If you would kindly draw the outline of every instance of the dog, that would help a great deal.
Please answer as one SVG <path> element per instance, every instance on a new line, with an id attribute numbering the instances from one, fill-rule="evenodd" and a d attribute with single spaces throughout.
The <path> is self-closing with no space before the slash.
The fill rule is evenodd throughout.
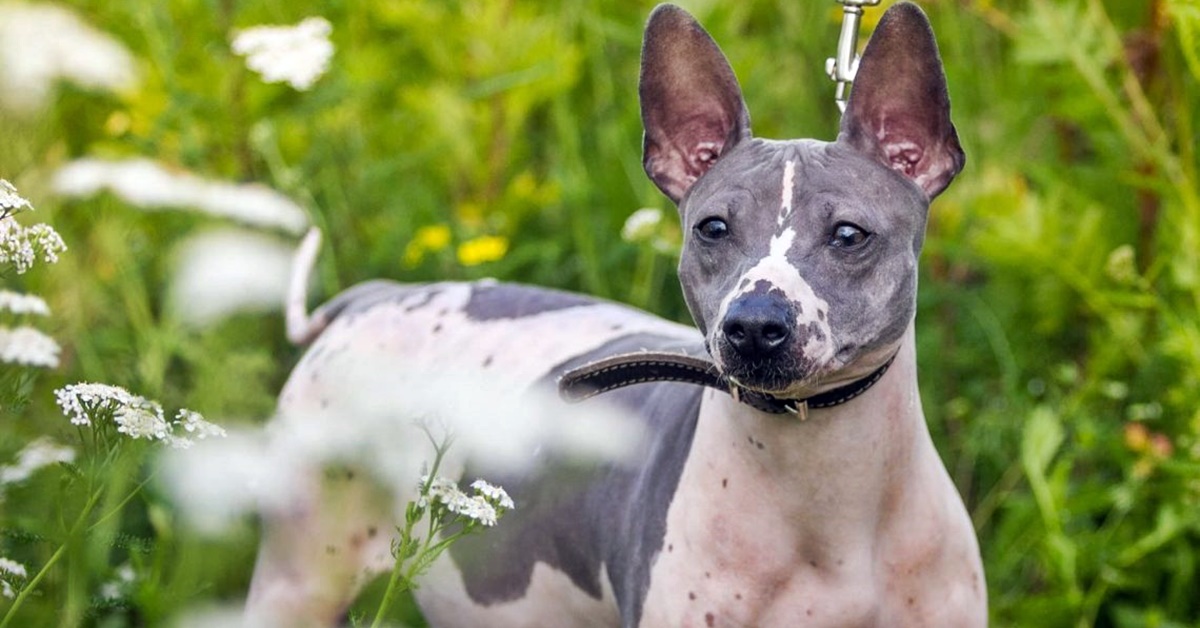
<path id="1" fill-rule="evenodd" d="M 279 416 L 337 416 L 325 409 L 346 394 L 330 376 L 370 359 L 426 371 L 467 368 L 484 377 L 497 373 L 530 388 L 559 386 L 568 399 L 600 395 L 645 427 L 642 453 L 632 462 L 602 466 L 584 480 L 557 484 L 553 471 L 505 480 L 518 506 L 494 529 L 462 540 L 443 555 L 415 595 L 434 626 L 700 626 L 986 626 L 986 583 L 971 520 L 928 434 L 917 389 L 914 338 L 918 262 L 930 202 L 949 185 L 966 161 L 953 126 L 944 72 L 929 21 L 916 5 L 902 2 L 887 9 L 864 52 L 836 141 L 755 139 L 738 82 L 721 50 L 690 14 L 663 4 L 648 17 L 642 53 L 639 91 L 644 128 L 643 165 L 651 181 L 678 206 L 684 237 L 678 275 L 696 330 L 614 303 L 547 289 L 491 282 L 412 285 L 376 281 L 353 288 L 306 316 L 302 296 L 289 305 L 289 331 L 293 340 L 313 343 L 280 394 Z M 364 581 L 391 568 L 390 539 L 402 509 L 349 474 L 314 486 L 303 503 L 265 513 L 263 538 L 246 612 L 255 624 L 327 625 L 341 618 Z M 304 273 L 292 293 L 303 295 Z M 309 266 L 316 245 L 306 241 Z"/>

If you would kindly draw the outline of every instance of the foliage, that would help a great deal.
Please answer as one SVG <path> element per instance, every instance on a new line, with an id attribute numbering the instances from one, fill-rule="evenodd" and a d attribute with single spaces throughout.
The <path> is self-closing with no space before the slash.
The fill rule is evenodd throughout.
<path id="1" fill-rule="evenodd" d="M 107 381 L 232 424 L 262 422 L 298 353 L 284 341 L 279 314 L 243 313 L 206 327 L 192 326 L 170 300 L 183 243 L 227 220 L 194 213 L 146 213 L 115 193 L 74 199 L 54 194 L 54 172 L 75 158 L 145 158 L 213 180 L 264 183 L 298 203 L 329 238 L 318 269 L 323 296 L 372 276 L 419 280 L 491 276 L 585 291 L 688 320 L 671 268 L 679 229 L 664 218 L 654 234 L 621 240 L 625 218 L 646 206 L 673 212 L 641 172 L 636 83 L 641 24 L 652 3 L 570 0 L 556 5 L 492 0 L 248 3 L 227 0 L 72 0 L 74 12 L 130 49 L 139 82 L 105 91 L 64 81 L 37 111 L 0 110 L 0 177 L 13 182 L 71 247 L 54 267 L 0 275 L 0 288 L 40 294 L 54 314 L 39 325 L 62 344 L 61 367 L 44 371 L 0 363 L 0 464 L 9 464 L 26 444 L 46 435 L 66 441 L 74 431 L 55 407 L 53 390 L 73 381 Z M 940 42 L 968 167 L 932 208 L 923 262 L 918 331 L 923 401 L 938 446 L 973 513 L 986 563 L 994 626 L 1200 626 L 1200 569 L 1194 549 L 1200 541 L 1200 177 L 1194 140 L 1200 115 L 1200 5 L 1194 0 L 925 0 Z M 142 447 L 108 475 L 36 474 L 26 484 L 2 489 L 0 553 L 45 576 L 19 609 L 22 625 L 158 624 L 198 601 L 234 601 L 246 591 L 257 535 L 249 520 L 218 543 L 180 526 L 170 500 L 148 479 L 150 447 Z M 837 7 L 823 2 L 696 2 L 687 3 L 727 52 L 743 84 L 757 135 L 832 138 L 838 120 L 822 61 L 834 52 Z M 330 70 L 305 91 L 260 80 L 230 48 L 234 31 L 262 24 L 294 24 L 318 14 L 332 24 Z M 99 591 L 127 563 L 137 575 L 122 594 L 106 599 Z M 77 523 L 109 512 L 101 534 L 79 535 Z M 288 229 L 258 229 L 280 246 L 295 244 Z M 356 612 L 377 608 L 378 582 Z"/>

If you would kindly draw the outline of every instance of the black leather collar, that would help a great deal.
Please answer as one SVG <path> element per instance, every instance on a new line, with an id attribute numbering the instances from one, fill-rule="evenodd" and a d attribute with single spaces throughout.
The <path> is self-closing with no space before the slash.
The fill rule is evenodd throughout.
<path id="1" fill-rule="evenodd" d="M 870 374 L 843 386 L 802 399 L 780 399 L 769 394 L 745 389 L 725 377 L 708 357 L 686 352 L 654 352 L 647 351 L 619 354 L 568 370 L 558 381 L 560 395 L 567 401 L 578 402 L 615 389 L 639 383 L 665 381 L 681 382 L 706 386 L 729 393 L 737 400 L 764 412 L 776 414 L 797 414 L 803 416 L 808 408 L 828 408 L 845 403 L 864 393 L 880 380 L 895 359 L 895 354 Z"/>

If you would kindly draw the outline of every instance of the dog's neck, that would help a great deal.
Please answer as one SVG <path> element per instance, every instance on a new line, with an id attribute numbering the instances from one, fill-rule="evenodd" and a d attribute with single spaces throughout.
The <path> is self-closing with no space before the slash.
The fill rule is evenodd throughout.
<path id="1" fill-rule="evenodd" d="M 731 518 L 747 517 L 745 524 L 771 526 L 776 532 L 789 529 L 803 554 L 855 547 L 863 549 L 863 538 L 876 538 L 913 477 L 925 475 L 930 457 L 918 455 L 925 448 L 932 449 L 918 394 L 912 325 L 905 334 L 891 370 L 870 390 L 847 404 L 810 412 L 806 422 L 789 415 L 765 414 L 715 391 L 706 391 L 691 456 L 703 456 L 688 465 L 694 473 L 684 481 L 701 483 L 700 492 L 715 497 L 714 508 L 727 508 Z"/>

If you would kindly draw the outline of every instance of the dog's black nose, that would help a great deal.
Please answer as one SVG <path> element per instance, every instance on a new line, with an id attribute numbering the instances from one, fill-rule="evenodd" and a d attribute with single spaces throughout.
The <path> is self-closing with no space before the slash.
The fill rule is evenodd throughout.
<path id="1" fill-rule="evenodd" d="M 777 299 L 766 295 L 748 295 L 737 299 L 731 303 L 725 317 L 722 329 L 729 344 L 743 357 L 759 359 L 768 357 L 784 346 L 791 333 L 790 325 L 791 317 L 787 307 Z"/>

